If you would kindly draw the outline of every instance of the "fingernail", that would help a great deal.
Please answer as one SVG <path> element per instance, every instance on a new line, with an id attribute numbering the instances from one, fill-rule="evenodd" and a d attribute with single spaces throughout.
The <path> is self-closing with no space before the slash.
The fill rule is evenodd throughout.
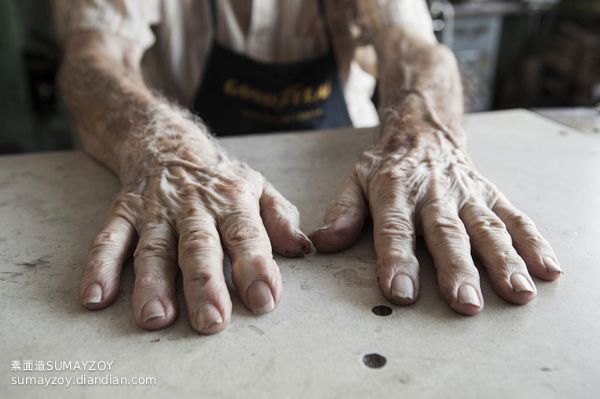
<path id="1" fill-rule="evenodd" d="M 256 314 L 262 314 L 270 312 L 275 308 L 274 301 L 269 285 L 265 282 L 261 280 L 255 280 L 249 287 L 247 291 L 247 297 L 249 305 L 252 311 Z"/>
<path id="2" fill-rule="evenodd" d="M 481 306 L 480 300 L 476 290 L 472 286 L 465 284 L 459 288 L 458 293 L 458 303 L 465 305 L 473 305 L 479 307 Z"/>
<path id="3" fill-rule="evenodd" d="M 197 330 L 201 331 L 209 328 L 216 324 L 219 324 L 223 322 L 222 316 L 215 306 L 211 304 L 205 304 L 197 311 L 196 320 L 196 326 Z"/>
<path id="4" fill-rule="evenodd" d="M 303 244 L 302 251 L 305 256 L 306 256 L 314 254 L 316 251 L 316 249 L 313 243 L 309 241 L 304 246 Z"/>
<path id="5" fill-rule="evenodd" d="M 101 302 L 102 298 L 102 290 L 101 286 L 97 283 L 91 283 L 86 289 L 83 296 L 83 300 L 84 304 L 97 304 Z"/>
<path id="6" fill-rule="evenodd" d="M 526 277 L 521 274 L 517 273 L 516 273 L 511 276 L 510 280 L 513 287 L 514 292 L 517 293 L 527 292 L 528 293 L 533 293 L 533 288 L 529 282 L 526 278 Z"/>
<path id="7" fill-rule="evenodd" d="M 564 272 L 562 270 L 555 261 L 551 257 L 547 256 L 543 259 L 546 268 L 548 272 L 554 273 L 558 272 L 560 273 Z"/>
<path id="8" fill-rule="evenodd" d="M 413 300 L 414 296 L 414 285 L 412 279 L 403 273 L 398 273 L 393 279 L 391 285 L 391 296 L 400 300 Z"/>
<path id="9" fill-rule="evenodd" d="M 304 241 L 301 250 L 304 255 L 309 255 L 313 254 L 316 250 L 312 242 L 305 234 L 298 230 L 297 233 L 300 239 L 300 240 Z"/>
<path id="10" fill-rule="evenodd" d="M 143 323 L 153 319 L 161 317 L 165 317 L 165 312 L 164 308 L 162 304 L 159 300 L 151 300 L 146 302 L 142 310 L 142 317 Z"/>

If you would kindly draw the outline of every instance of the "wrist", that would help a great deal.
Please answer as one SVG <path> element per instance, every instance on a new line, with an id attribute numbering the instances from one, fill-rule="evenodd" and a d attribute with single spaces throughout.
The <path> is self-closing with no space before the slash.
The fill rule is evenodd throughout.
<path id="1" fill-rule="evenodd" d="M 431 101 L 424 92 L 416 90 L 406 90 L 400 100 L 389 102 L 381 107 L 380 116 L 381 121 L 379 134 L 376 141 L 376 145 L 395 151 L 408 150 L 415 147 L 424 146 L 431 147 L 448 145 L 463 150 L 466 146 L 466 136 L 460 121 L 441 117 L 431 105 Z"/>
<path id="2" fill-rule="evenodd" d="M 225 158 L 225 153 L 205 131 L 199 126 L 190 121 L 182 124 L 173 120 L 166 124 L 153 125 L 142 134 L 133 135 L 122 141 L 116 149 L 116 154 L 118 161 L 118 173 L 123 184 L 137 180 L 142 176 L 155 173 L 166 168 L 174 166 L 180 166 L 188 168 L 199 168 L 218 163 Z"/>

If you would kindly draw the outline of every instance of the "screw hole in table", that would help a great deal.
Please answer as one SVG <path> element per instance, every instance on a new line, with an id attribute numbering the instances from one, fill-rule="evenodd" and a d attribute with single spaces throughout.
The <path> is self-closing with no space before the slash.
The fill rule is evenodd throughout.
<path id="1" fill-rule="evenodd" d="M 371 353 L 363 356 L 363 362 L 367 367 L 372 368 L 381 368 L 386 365 L 387 360 L 385 357 L 379 354 L 375 353 Z"/>
<path id="2" fill-rule="evenodd" d="M 392 308 L 388 306 L 384 305 L 377 305 L 372 308 L 372 311 L 375 315 L 380 316 L 389 316 L 392 312 Z"/>

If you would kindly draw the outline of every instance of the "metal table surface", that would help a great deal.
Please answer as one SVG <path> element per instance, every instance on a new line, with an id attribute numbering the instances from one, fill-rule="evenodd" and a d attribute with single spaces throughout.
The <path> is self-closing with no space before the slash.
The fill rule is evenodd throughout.
<path id="1" fill-rule="evenodd" d="M 455 313 L 441 300 L 429 256 L 420 244 L 422 291 L 417 304 L 402 308 L 387 303 L 378 290 L 374 273 L 375 258 L 368 232 L 355 247 L 335 255 L 314 255 L 304 259 L 278 259 L 284 280 L 284 296 L 275 312 L 257 318 L 248 312 L 234 294 L 232 325 L 225 331 L 215 336 L 199 336 L 189 327 L 184 310 L 173 326 L 154 332 L 143 331 L 132 322 L 131 309 L 132 267 L 127 268 L 116 304 L 97 313 L 84 310 L 78 303 L 79 278 L 88 245 L 119 186 L 116 178 L 81 152 L 69 152 L 0 157 L 0 397 L 125 398 L 209 397 L 313 398 L 320 397 L 359 398 L 407 397 L 420 398 L 594 398 L 600 389 L 600 190 L 600 139 L 557 124 L 524 110 L 469 115 L 467 119 L 470 154 L 480 169 L 535 220 L 556 251 L 566 273 L 558 283 L 538 282 L 538 297 L 527 306 L 513 306 L 498 298 L 482 272 L 485 308 L 479 316 L 465 317 Z M 325 206 L 343 176 L 372 140 L 373 130 L 348 129 L 344 130 L 223 139 L 224 146 L 262 172 L 299 208 L 305 232 L 319 226 Z M 108 383 L 110 378 L 154 377 L 157 384 L 120 386 Z M 384 367 L 373 369 L 362 364 L 364 354 L 377 353 L 388 359 Z M 19 385 L 29 376 L 57 383 L 71 377 L 71 386 Z M 83 361 L 112 362 L 109 370 L 78 370 Z M 71 371 L 38 370 L 38 363 L 66 367 L 61 361 L 71 362 Z M 392 307 L 392 315 L 378 317 L 370 309 L 381 304 Z M 98 385 L 82 385 L 82 376 L 97 378 Z"/>

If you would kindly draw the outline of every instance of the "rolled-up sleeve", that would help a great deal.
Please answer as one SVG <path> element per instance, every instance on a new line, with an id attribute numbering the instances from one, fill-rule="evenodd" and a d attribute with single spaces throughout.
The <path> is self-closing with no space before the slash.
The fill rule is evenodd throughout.
<path id="1" fill-rule="evenodd" d="M 54 0 L 53 4 L 56 24 L 60 36 L 79 31 L 95 31 L 112 33 L 136 43 L 144 50 L 152 46 L 155 39 L 151 26 L 159 23 L 161 15 L 160 0 Z"/>

